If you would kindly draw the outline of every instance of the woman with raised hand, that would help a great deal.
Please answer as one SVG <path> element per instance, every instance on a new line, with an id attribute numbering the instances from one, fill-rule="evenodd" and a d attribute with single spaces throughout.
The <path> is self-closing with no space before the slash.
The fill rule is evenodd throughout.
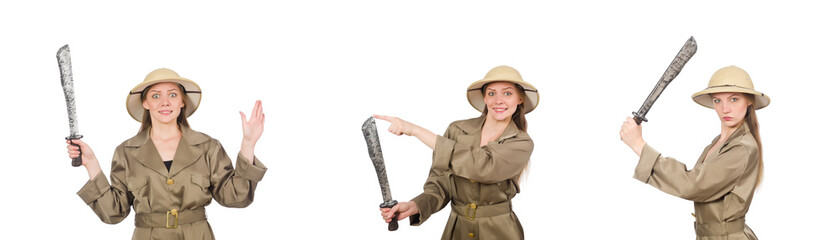
<path id="1" fill-rule="evenodd" d="M 754 110 L 766 107 L 771 100 L 764 94 L 755 90 L 751 78 L 744 70 L 735 66 L 728 66 L 715 72 L 705 90 L 695 93 L 692 97 L 695 102 L 703 106 L 714 109 L 720 121 L 720 134 L 706 147 L 693 168 L 689 171 L 684 164 L 670 157 L 664 157 L 643 140 L 641 127 L 630 117 L 623 123 L 620 133 L 621 138 L 640 158 L 633 177 L 669 194 L 693 201 L 695 208 L 695 229 L 698 240 L 752 240 L 757 238 L 750 228 L 745 224 L 745 216 L 748 211 L 755 190 L 759 184 L 763 175 L 763 165 L 762 148 L 757 117 Z"/>
<path id="2" fill-rule="evenodd" d="M 243 137 L 235 168 L 220 142 L 203 133 L 191 129 L 186 118 L 193 114 L 199 105 L 202 93 L 198 85 L 169 69 L 162 68 L 153 71 L 147 75 L 144 81 L 132 89 L 127 97 L 127 108 L 129 115 L 141 123 L 138 134 L 120 144 L 116 149 L 113 158 L 109 184 L 90 146 L 80 140 L 72 140 L 78 147 L 71 145 L 69 141 L 67 146 L 70 159 L 81 155 L 83 165 L 87 169 L 90 179 L 81 189 L 78 194 L 103 222 L 111 224 L 119 223 L 128 216 L 132 207 L 136 213 L 133 239 L 215 239 L 207 219 L 204 206 L 209 205 L 213 199 L 223 206 L 244 208 L 253 202 L 255 188 L 267 170 L 254 154 L 255 145 L 263 132 L 264 120 L 261 101 L 256 102 L 249 120 L 241 113 Z"/>

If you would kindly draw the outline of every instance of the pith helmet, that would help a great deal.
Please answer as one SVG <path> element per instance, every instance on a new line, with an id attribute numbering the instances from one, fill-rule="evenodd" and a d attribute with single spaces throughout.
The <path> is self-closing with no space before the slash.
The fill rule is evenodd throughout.
<path id="1" fill-rule="evenodd" d="M 525 106 L 524 113 L 528 113 L 534 110 L 537 106 L 539 102 L 539 91 L 532 85 L 522 80 L 520 73 L 515 69 L 505 65 L 493 68 L 486 74 L 484 78 L 473 83 L 467 88 L 467 97 L 469 102 L 476 110 L 481 112 L 486 107 L 482 94 L 482 87 L 492 82 L 502 81 L 509 82 L 520 85 L 524 91 L 524 98 Z"/>
<path id="2" fill-rule="evenodd" d="M 185 91 L 184 99 L 186 104 L 183 112 L 187 118 L 188 117 L 193 114 L 198 107 L 199 106 L 202 94 L 199 86 L 194 82 L 188 79 L 180 77 L 177 73 L 172 70 L 165 68 L 159 68 L 149 73 L 142 82 L 133 88 L 127 96 L 126 105 L 128 113 L 137 121 L 141 122 L 145 111 L 142 105 L 141 94 L 149 87 L 157 83 L 168 82 L 179 84 Z"/>
<path id="3" fill-rule="evenodd" d="M 709 94 L 725 92 L 732 92 L 752 94 L 755 98 L 754 109 L 760 109 L 768 106 L 770 102 L 770 98 L 763 93 L 759 92 L 754 89 L 753 83 L 748 73 L 739 67 L 731 65 L 717 70 L 712 76 L 706 89 L 692 95 L 692 99 L 697 103 L 708 108 L 713 108 L 713 101 Z"/>

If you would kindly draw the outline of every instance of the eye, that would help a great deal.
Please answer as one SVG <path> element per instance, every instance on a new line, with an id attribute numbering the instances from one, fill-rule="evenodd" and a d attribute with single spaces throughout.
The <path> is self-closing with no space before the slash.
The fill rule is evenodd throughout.
<path id="1" fill-rule="evenodd" d="M 173 98 L 177 96 L 177 94 L 175 93 L 170 93 L 169 96 L 171 98 Z"/>
<path id="2" fill-rule="evenodd" d="M 737 98 L 731 98 L 731 102 L 736 102 L 740 99 Z"/>
<path id="3" fill-rule="evenodd" d="M 151 97 L 154 99 L 157 99 L 161 96 L 158 94 L 153 94 Z"/>
<path id="4" fill-rule="evenodd" d="M 510 92 L 505 92 L 504 95 L 506 96 L 510 96 L 513 94 Z"/>
<path id="5" fill-rule="evenodd" d="M 720 103 L 720 100 L 718 99 L 714 99 L 713 101 L 716 105 L 716 103 Z"/>
<path id="6" fill-rule="evenodd" d="M 496 94 L 494 92 L 490 92 L 489 91 L 488 96 L 493 96 Z"/>

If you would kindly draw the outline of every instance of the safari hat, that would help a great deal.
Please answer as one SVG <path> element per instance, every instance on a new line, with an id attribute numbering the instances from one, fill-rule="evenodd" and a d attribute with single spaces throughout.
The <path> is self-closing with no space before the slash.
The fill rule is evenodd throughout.
<path id="1" fill-rule="evenodd" d="M 148 74 L 143 81 L 132 89 L 127 97 L 126 104 L 127 110 L 131 117 L 138 121 L 142 121 L 145 110 L 142 104 L 141 94 L 150 86 L 157 83 L 168 82 L 176 83 L 183 87 L 186 96 L 184 96 L 185 102 L 185 107 L 184 111 L 186 118 L 193 114 L 199 105 L 202 96 L 200 87 L 194 82 L 188 79 L 180 77 L 177 73 L 172 70 L 165 68 L 159 68 Z"/>
<path id="2" fill-rule="evenodd" d="M 481 91 L 484 86 L 492 82 L 502 81 L 509 82 L 520 85 L 524 91 L 524 97 L 525 107 L 524 112 L 528 113 L 532 111 L 537 107 L 539 100 L 539 91 L 532 85 L 522 80 L 520 73 L 515 69 L 505 65 L 493 68 L 486 74 L 484 78 L 473 83 L 467 88 L 467 97 L 469 102 L 476 110 L 482 112 L 486 105 Z"/>
<path id="3" fill-rule="evenodd" d="M 766 95 L 755 90 L 749 74 L 739 67 L 732 65 L 717 70 L 710 79 L 708 86 L 705 90 L 698 92 L 692 95 L 692 99 L 697 103 L 703 106 L 713 109 L 713 102 L 711 97 L 709 94 L 715 93 L 728 92 L 745 93 L 754 95 L 755 99 L 754 108 L 759 109 L 766 107 L 770 102 L 770 98 Z"/>

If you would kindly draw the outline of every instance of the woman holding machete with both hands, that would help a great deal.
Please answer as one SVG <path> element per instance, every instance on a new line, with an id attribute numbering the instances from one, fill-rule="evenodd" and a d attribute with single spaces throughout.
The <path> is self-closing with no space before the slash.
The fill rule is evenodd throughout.
<path id="1" fill-rule="evenodd" d="M 640 158 L 633 177 L 669 194 L 693 201 L 695 208 L 695 229 L 698 240 L 757 240 L 756 236 L 745 223 L 745 216 L 748 211 L 755 190 L 761 181 L 763 173 L 762 147 L 759 131 L 759 126 L 755 110 L 769 106 L 770 100 L 765 94 L 755 91 L 751 78 L 744 70 L 735 66 L 728 66 L 715 72 L 709 81 L 708 88 L 693 95 L 693 100 L 700 105 L 714 109 L 720 120 L 721 133 L 704 150 L 693 169 L 688 170 L 684 164 L 668 157 L 664 157 L 643 140 L 641 127 L 631 118 L 626 119 L 620 131 L 621 140 L 635 151 Z"/>
<path id="2" fill-rule="evenodd" d="M 135 211 L 135 229 L 132 239 L 215 239 L 207 220 L 204 208 L 214 198 L 219 204 L 229 207 L 246 207 L 253 201 L 255 188 L 267 169 L 254 155 L 254 148 L 263 131 L 264 119 L 261 101 L 256 102 L 249 120 L 241 113 L 243 138 L 235 169 L 219 141 L 189 128 L 187 118 L 198 108 L 202 94 L 198 85 L 189 79 L 182 78 L 172 70 L 162 68 L 150 72 L 143 82 L 132 89 L 127 98 L 127 108 L 130 115 L 142 123 L 138 134 L 119 145 L 114 152 L 111 174 L 111 184 L 108 183 L 91 148 L 81 140 L 73 140 L 82 150 L 82 163 L 87 169 L 90 179 L 81 189 L 78 194 L 103 222 L 111 224 L 119 223 L 128 216 L 132 205 Z M 68 143 L 69 158 L 79 157 L 79 148 Z"/>
<path id="3" fill-rule="evenodd" d="M 527 124 L 525 114 L 536 108 L 540 96 L 535 87 L 524 81 L 516 70 L 507 66 L 498 66 L 487 73 L 486 77 L 471 84 L 467 91 L 467 97 L 472 106 L 483 113 L 481 117 L 452 122 L 443 136 L 438 136 L 426 129 L 395 117 L 374 115 L 374 117 L 391 123 L 389 131 L 397 135 L 415 136 L 433 150 L 432 166 L 424 187 L 424 192 L 410 201 L 399 203 L 390 209 L 381 207 L 381 214 L 386 222 L 395 221 L 410 217 L 410 225 L 419 225 L 450 202 L 452 209 L 442 239 L 524 239 L 523 229 L 511 207 L 511 200 L 519 191 L 519 178 L 527 167 L 533 148 L 533 142 L 526 132 Z M 399 219 L 392 219 L 397 211 Z"/>

